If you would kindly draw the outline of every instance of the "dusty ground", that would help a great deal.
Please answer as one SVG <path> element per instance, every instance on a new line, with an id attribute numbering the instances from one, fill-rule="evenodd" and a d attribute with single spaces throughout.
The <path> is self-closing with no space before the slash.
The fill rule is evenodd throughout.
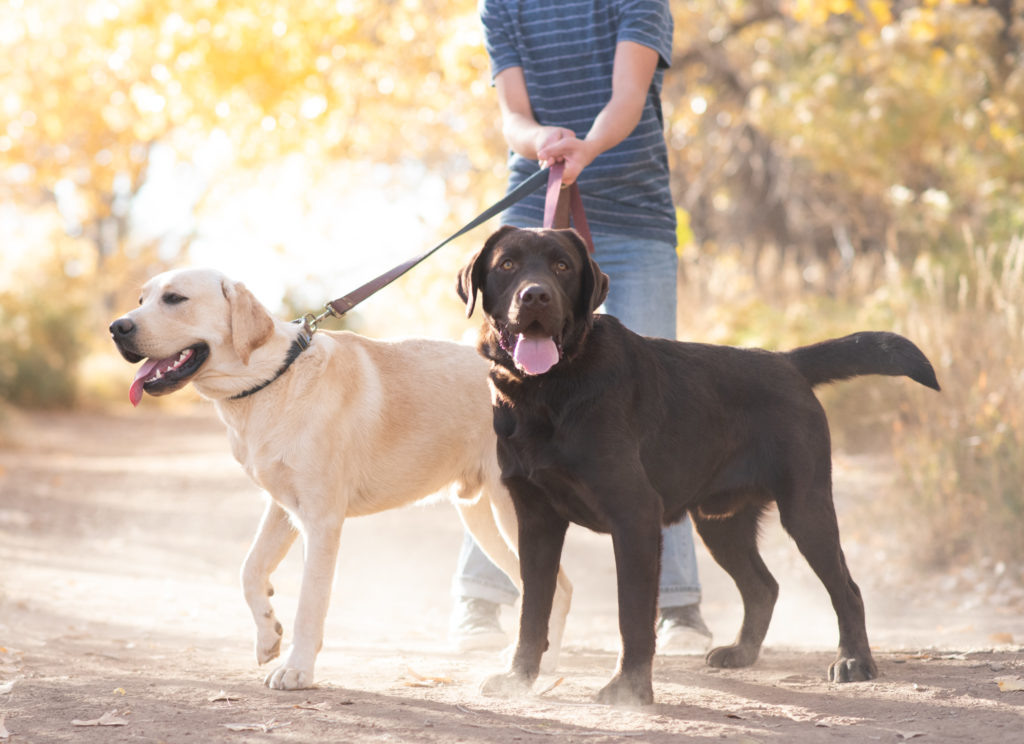
<path id="1" fill-rule="evenodd" d="M 207 406 L 176 412 L 145 405 L 119 415 L 21 414 L 13 423 L 17 441 L 0 447 L 0 737 L 4 742 L 447 742 L 641 741 L 826 742 L 841 741 L 1024 742 L 1024 692 L 1011 690 L 1024 674 L 1024 593 L 1001 566 L 972 568 L 955 576 L 914 578 L 890 559 L 883 531 L 850 512 L 859 501 L 888 496 L 886 469 L 877 459 L 837 457 L 836 489 L 848 560 L 867 600 L 869 629 L 882 675 L 875 682 L 838 686 L 823 681 L 836 639 L 835 622 L 824 591 L 775 525 L 765 531 L 766 559 L 782 585 L 780 603 L 762 657 L 752 669 L 713 671 L 695 657 L 660 657 L 655 669 L 655 706 L 618 710 L 589 703 L 615 666 L 616 629 L 610 542 L 576 528 L 570 531 L 565 559 L 576 589 L 560 672 L 540 678 L 538 692 L 564 677 L 562 684 L 530 700 L 509 703 L 479 696 L 478 680 L 501 665 L 495 653 L 452 654 L 445 646 L 449 581 L 461 532 L 453 511 L 443 502 L 350 521 L 344 529 L 338 582 L 314 690 L 288 693 L 266 691 L 252 651 L 250 621 L 238 588 L 237 571 L 261 509 L 260 495 L 230 458 L 222 429 Z M 729 640 L 739 626 L 738 598 L 730 582 L 699 547 L 707 619 L 719 641 Z M 276 576 L 278 614 L 284 621 L 294 610 L 300 553 L 296 548 Z M 75 726 L 74 721 L 96 721 L 106 714 L 116 726 Z"/>

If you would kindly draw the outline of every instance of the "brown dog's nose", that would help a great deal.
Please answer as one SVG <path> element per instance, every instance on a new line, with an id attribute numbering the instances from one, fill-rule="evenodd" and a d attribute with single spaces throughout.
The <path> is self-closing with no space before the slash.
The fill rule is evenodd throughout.
<path id="1" fill-rule="evenodd" d="M 526 307 L 540 307 L 548 305 L 551 300 L 551 296 L 547 289 L 539 285 L 534 284 L 526 287 L 520 292 L 519 297 L 521 306 Z"/>
<path id="2" fill-rule="evenodd" d="M 136 327 L 133 321 L 125 316 L 114 321 L 109 327 L 110 333 L 115 339 L 124 338 L 130 335 L 134 332 Z"/>

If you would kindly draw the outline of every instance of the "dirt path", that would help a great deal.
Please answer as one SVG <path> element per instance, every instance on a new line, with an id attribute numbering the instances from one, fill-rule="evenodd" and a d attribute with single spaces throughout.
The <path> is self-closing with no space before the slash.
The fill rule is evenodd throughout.
<path id="1" fill-rule="evenodd" d="M 481 697 L 475 689 L 481 677 L 502 665 L 494 653 L 453 654 L 445 646 L 450 580 L 461 530 L 452 509 L 441 502 L 347 522 L 342 543 L 339 577 L 314 690 L 291 693 L 267 691 L 251 650 L 252 628 L 238 586 L 237 571 L 261 509 L 261 497 L 230 458 L 224 433 L 207 406 L 174 413 L 145 407 L 120 415 L 53 414 L 18 417 L 16 443 L 0 448 L 0 739 L 8 742 L 455 742 L 636 741 L 831 742 L 835 741 L 1024 742 L 1024 692 L 1002 690 L 997 680 L 1024 680 L 1024 596 L 989 574 L 910 580 L 892 564 L 877 526 L 842 516 L 848 561 L 864 593 L 881 676 L 874 682 L 839 686 L 823 681 L 836 639 L 835 620 L 824 591 L 775 525 L 765 531 L 766 558 L 783 589 L 763 656 L 750 670 L 710 670 L 696 657 L 662 657 L 655 662 L 655 706 L 628 711 L 589 703 L 615 666 L 617 640 L 610 542 L 577 528 L 570 531 L 565 558 L 576 589 L 561 668 L 562 684 L 540 696 L 515 703 Z M 739 624 L 738 598 L 729 581 L 699 547 L 707 619 L 719 642 L 731 638 Z M 839 457 L 835 485 L 840 507 L 885 491 L 886 477 L 876 463 Z M 296 548 L 276 575 L 278 616 L 293 615 L 300 557 Z M 94 721 L 111 712 L 120 726 L 75 726 L 72 721 Z M 548 674 L 535 687 L 541 691 L 558 679 Z M 257 724 L 257 730 L 231 730 L 229 724 Z"/>

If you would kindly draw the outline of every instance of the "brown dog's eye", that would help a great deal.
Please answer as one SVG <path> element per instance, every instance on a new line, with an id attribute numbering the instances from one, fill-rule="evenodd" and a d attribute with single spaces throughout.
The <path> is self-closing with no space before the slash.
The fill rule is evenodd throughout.
<path id="1" fill-rule="evenodd" d="M 169 292 L 170 293 L 165 293 L 162 297 L 163 302 L 167 304 L 174 305 L 179 304 L 187 300 L 188 298 L 177 293 Z"/>
<path id="2" fill-rule="evenodd" d="M 560 260 L 555 263 L 555 267 L 556 271 L 560 272 L 564 272 L 569 270 L 570 268 L 569 264 L 565 260 Z"/>
<path id="3" fill-rule="evenodd" d="M 514 262 L 510 259 L 506 259 L 499 264 L 499 268 L 505 271 L 511 270 L 514 266 Z"/>

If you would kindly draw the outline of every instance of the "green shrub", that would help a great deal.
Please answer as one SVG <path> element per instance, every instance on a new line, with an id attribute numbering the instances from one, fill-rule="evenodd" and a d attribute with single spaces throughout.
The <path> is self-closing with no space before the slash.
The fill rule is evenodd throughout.
<path id="1" fill-rule="evenodd" d="M 52 408 L 75 404 L 77 364 L 86 352 L 86 323 L 90 315 L 82 306 L 75 303 L 67 292 L 43 285 L 0 292 L 0 397 L 18 406 Z"/>

